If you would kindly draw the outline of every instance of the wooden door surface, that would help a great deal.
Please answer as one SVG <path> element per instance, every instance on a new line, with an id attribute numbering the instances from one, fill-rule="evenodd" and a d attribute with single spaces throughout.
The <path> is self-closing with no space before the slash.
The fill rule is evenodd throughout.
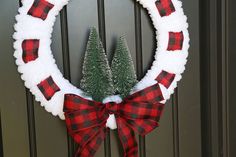
<path id="1" fill-rule="evenodd" d="M 233 72 L 236 56 L 233 51 L 236 20 L 233 13 L 234 0 L 182 0 L 185 13 L 188 17 L 191 46 L 186 70 L 176 92 L 167 103 L 163 116 L 160 123 L 160 127 L 143 139 L 139 138 L 140 157 L 236 157 L 234 146 L 236 142 L 235 130 L 236 126 L 234 112 L 236 110 L 234 98 L 236 94 L 235 90 L 236 84 L 234 83 L 236 76 Z M 52 50 L 58 66 L 64 74 L 74 85 L 79 86 L 83 57 L 88 36 L 89 27 L 97 27 L 110 60 L 114 51 L 116 38 L 125 34 L 136 67 L 138 78 L 142 78 L 152 63 L 155 49 L 155 42 L 154 29 L 146 10 L 133 0 L 71 0 L 67 7 L 63 9 L 58 17 L 54 27 L 53 35 Z M 13 56 L 13 26 L 15 22 L 14 18 L 21 2 L 10 0 L 0 0 L 0 116 L 1 120 L 0 137 L 0 157 L 72 157 L 76 149 L 68 138 L 64 121 L 48 113 L 44 110 L 24 86 L 16 67 Z M 110 138 L 97 152 L 96 157 L 122 157 L 122 150 L 117 135 L 117 131 L 111 131 Z"/>

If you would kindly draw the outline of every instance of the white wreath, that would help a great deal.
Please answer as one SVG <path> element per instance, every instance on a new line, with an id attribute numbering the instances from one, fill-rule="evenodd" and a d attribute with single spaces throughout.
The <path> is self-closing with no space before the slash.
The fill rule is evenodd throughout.
<path id="1" fill-rule="evenodd" d="M 64 94 L 71 93 L 84 97 L 83 91 L 72 85 L 69 81 L 65 79 L 55 63 L 55 60 L 52 54 L 51 47 L 51 35 L 53 30 L 53 26 L 56 19 L 56 15 L 58 15 L 63 6 L 67 4 L 69 0 L 46 0 L 55 6 L 50 11 L 46 19 L 35 18 L 27 14 L 34 1 L 35 0 L 22 0 L 23 6 L 19 9 L 19 13 L 16 17 L 15 32 L 13 36 L 15 40 L 14 45 L 15 51 L 14 55 L 16 59 L 16 63 L 18 66 L 18 71 L 22 74 L 21 77 L 24 81 L 26 87 L 30 89 L 36 100 L 40 102 L 42 106 L 44 106 L 46 110 L 56 116 L 58 115 L 61 119 L 64 119 L 63 107 L 64 99 Z M 186 59 L 188 55 L 189 39 L 187 18 L 184 14 L 182 7 L 182 3 L 178 0 L 171 0 L 176 11 L 168 16 L 161 17 L 155 5 L 156 0 L 136 0 L 139 2 L 148 10 L 156 31 L 157 47 L 154 61 L 150 69 L 145 76 L 135 87 L 132 93 L 143 89 L 156 83 L 155 77 L 163 70 L 170 72 L 175 74 L 175 78 L 171 85 L 168 89 L 161 84 L 159 84 L 165 101 L 170 98 L 170 96 L 174 91 L 174 89 L 177 85 L 177 81 L 181 80 L 181 75 L 185 69 Z M 40 39 L 40 46 L 38 52 L 39 57 L 35 61 L 26 64 L 22 59 L 22 47 L 21 45 L 24 39 Z M 60 91 L 56 92 L 50 100 L 46 100 L 44 96 L 38 88 L 37 85 L 43 80 L 50 76 L 51 76 L 60 89 Z M 182 31 L 184 36 L 184 42 L 183 40 L 182 50 L 177 50 L 174 52 L 166 50 L 169 40 L 168 32 L 179 32 Z M 118 102 L 122 101 L 119 96 L 112 96 L 105 98 L 103 103 L 113 101 Z M 111 128 L 116 128 L 114 117 L 108 119 L 107 125 Z"/>

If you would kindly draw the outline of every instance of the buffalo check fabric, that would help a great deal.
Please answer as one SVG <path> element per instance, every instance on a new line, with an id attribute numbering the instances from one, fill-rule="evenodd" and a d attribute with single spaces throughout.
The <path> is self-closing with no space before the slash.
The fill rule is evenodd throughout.
<path id="1" fill-rule="evenodd" d="M 37 39 L 26 39 L 28 40 L 24 40 L 22 43 L 22 49 L 23 53 L 22 54 L 22 58 L 24 62 L 25 63 L 26 63 L 36 60 L 38 57 L 38 53 L 39 45 L 40 41 Z"/>
<path id="2" fill-rule="evenodd" d="M 175 74 L 167 72 L 168 71 L 162 71 L 158 76 L 156 79 L 156 80 L 168 89 L 173 81 L 175 77 Z"/>
<path id="3" fill-rule="evenodd" d="M 184 38 L 183 32 L 182 31 L 180 32 L 169 32 L 169 41 L 167 50 L 170 51 L 178 50 L 182 50 L 182 49 Z"/>
<path id="4" fill-rule="evenodd" d="M 117 124 L 119 124 L 118 127 L 118 132 L 119 138 L 121 141 L 121 143 L 124 149 L 125 154 L 123 155 L 126 157 L 138 157 L 138 148 L 137 141 L 135 139 L 135 134 L 134 132 L 125 121 L 124 119 L 117 119 Z"/>
<path id="5" fill-rule="evenodd" d="M 105 137 L 106 131 L 106 122 L 109 117 L 109 114 L 114 114 L 116 118 L 116 122 L 117 124 L 119 137 L 123 147 L 124 151 L 124 157 L 138 157 L 138 148 L 137 143 L 135 137 L 134 131 L 143 136 L 155 129 L 158 125 L 159 120 L 163 110 L 164 104 L 158 102 L 164 98 L 160 97 L 161 93 L 158 83 L 156 84 L 150 87 L 144 89 L 124 99 L 121 103 L 117 103 L 111 102 L 104 104 L 103 103 L 85 99 L 80 96 L 72 94 L 65 94 L 64 105 L 64 110 L 68 132 L 79 145 L 78 150 L 76 155 L 82 157 L 93 157 L 98 148 L 101 144 Z"/>
<path id="6" fill-rule="evenodd" d="M 155 3 L 161 17 L 166 16 L 168 16 L 174 12 L 175 12 L 175 9 L 173 4 L 171 0 L 157 0 Z"/>
<path id="7" fill-rule="evenodd" d="M 157 101 L 161 101 L 164 100 L 161 90 L 158 84 L 155 84 L 149 87 L 145 88 L 145 90 L 142 90 L 131 95 L 126 98 L 125 101 L 127 100 L 131 100 L 137 102 L 143 101 L 144 100 L 154 103 Z"/>
<path id="8" fill-rule="evenodd" d="M 30 15 L 34 17 L 41 18 L 43 20 L 45 20 L 47 17 L 49 12 L 54 6 L 54 5 L 50 3 L 45 0 L 34 0 L 34 2 L 30 9 L 29 8 L 28 15 Z"/>
<path id="9" fill-rule="evenodd" d="M 60 91 L 60 89 L 56 84 L 51 76 L 49 76 L 49 77 L 42 81 L 37 85 L 39 89 L 42 93 L 44 95 L 45 99 L 50 100 L 56 92 Z"/>

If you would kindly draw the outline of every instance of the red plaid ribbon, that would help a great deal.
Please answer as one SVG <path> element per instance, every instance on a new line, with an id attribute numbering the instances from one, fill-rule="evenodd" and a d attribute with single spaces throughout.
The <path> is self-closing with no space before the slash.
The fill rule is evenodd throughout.
<path id="1" fill-rule="evenodd" d="M 54 5 L 50 3 L 45 0 L 34 0 L 34 2 L 29 11 L 28 10 L 28 15 L 30 15 L 34 17 L 41 18 L 43 20 L 45 20 L 47 17 L 49 12 L 54 6 Z"/>
<path id="2" fill-rule="evenodd" d="M 91 101 L 83 98 L 77 95 L 71 94 L 65 94 L 64 109 L 66 119 L 66 123 L 69 133 L 74 139 L 78 144 L 78 150 L 76 156 L 83 157 L 93 157 L 95 153 L 101 144 L 105 137 L 106 131 L 107 131 L 106 126 L 107 119 L 109 118 L 109 114 L 115 114 L 119 137 L 123 147 L 124 151 L 124 157 L 138 157 L 138 150 L 137 143 L 135 137 L 134 131 L 143 136 L 147 134 L 157 127 L 164 105 L 159 101 L 164 100 L 159 86 L 158 83 L 154 85 L 146 88 L 129 96 L 120 103 L 119 104 L 112 102 L 105 104 L 100 103 L 102 102 Z"/>
<path id="3" fill-rule="evenodd" d="M 166 16 L 168 16 L 174 12 L 175 12 L 175 8 L 172 2 L 172 0 L 157 0 L 155 3 L 157 8 L 159 12 L 161 17 Z"/>

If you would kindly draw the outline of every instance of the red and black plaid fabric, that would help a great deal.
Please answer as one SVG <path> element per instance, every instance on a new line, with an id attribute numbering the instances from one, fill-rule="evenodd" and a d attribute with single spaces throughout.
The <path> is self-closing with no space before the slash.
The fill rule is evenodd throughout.
<path id="1" fill-rule="evenodd" d="M 60 89 L 56 84 L 51 76 L 47 78 L 41 82 L 37 85 L 40 90 L 44 96 L 47 100 L 50 100 L 56 92 L 60 91 Z"/>
<path id="2" fill-rule="evenodd" d="M 167 88 L 169 88 L 169 87 L 173 81 L 175 77 L 175 74 L 167 72 L 163 70 L 158 76 L 156 79 L 157 81 Z"/>
<path id="3" fill-rule="evenodd" d="M 178 50 L 182 50 L 182 49 L 184 38 L 183 32 L 182 31 L 180 32 L 169 32 L 169 41 L 167 50 L 170 51 Z"/>
<path id="4" fill-rule="evenodd" d="M 35 0 L 33 4 L 28 12 L 28 15 L 30 15 L 34 17 L 41 18 L 43 20 L 45 20 L 46 19 L 49 12 L 54 6 L 54 5 L 50 3 L 45 0 Z"/>
<path id="5" fill-rule="evenodd" d="M 101 144 L 105 137 L 106 131 L 106 122 L 109 117 L 109 114 L 115 114 L 118 130 L 119 137 L 123 147 L 124 151 L 124 157 L 138 157 L 138 150 L 137 143 L 135 137 L 134 131 L 141 135 L 146 135 L 158 126 L 158 124 L 164 105 L 159 102 L 163 99 L 158 83 L 150 87 L 144 89 L 128 97 L 122 102 L 118 104 L 113 102 L 103 104 L 99 102 L 87 100 L 77 95 L 71 94 L 66 94 L 64 102 L 64 109 L 66 121 L 67 128 L 69 133 L 74 139 L 78 143 L 79 147 L 76 155 L 80 157 L 93 157 L 98 148 Z"/>
<path id="6" fill-rule="evenodd" d="M 28 62 L 36 60 L 38 57 L 39 41 L 38 39 L 26 39 L 28 40 L 24 40 L 22 43 L 22 49 L 23 51 L 22 58 L 25 63 L 29 63 Z"/>
<path id="7" fill-rule="evenodd" d="M 161 17 L 170 15 L 171 13 L 175 12 L 175 8 L 171 0 L 157 0 L 155 3 Z"/>

